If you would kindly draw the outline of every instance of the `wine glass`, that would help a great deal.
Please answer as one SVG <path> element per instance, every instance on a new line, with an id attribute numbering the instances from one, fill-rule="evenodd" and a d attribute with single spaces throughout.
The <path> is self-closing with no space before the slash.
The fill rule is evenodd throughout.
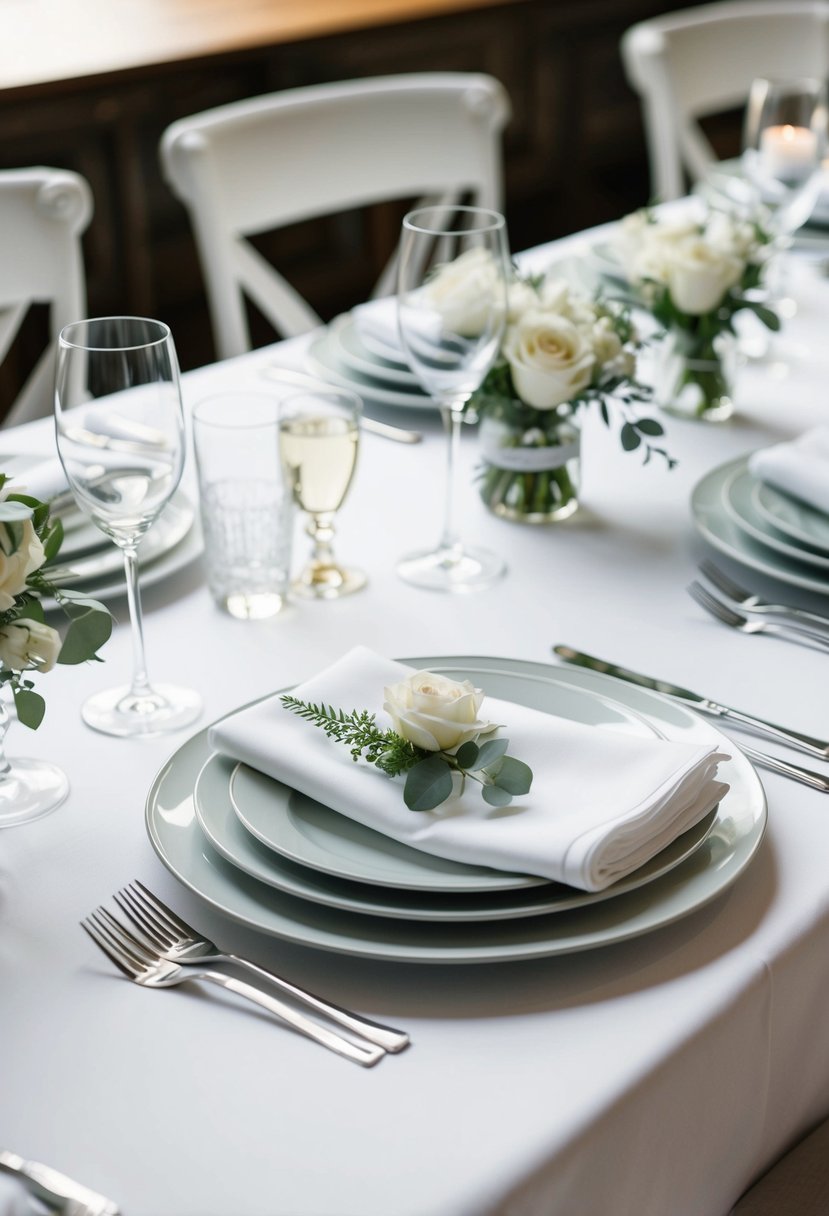
<path id="1" fill-rule="evenodd" d="M 168 685 L 151 686 L 146 669 L 138 578 L 138 550 L 141 541 L 175 491 L 181 477 L 185 445 L 184 424 L 177 357 L 169 328 L 160 321 L 133 317 L 111 317 L 78 321 L 65 327 L 59 335 L 55 395 L 56 436 L 58 452 L 77 505 L 123 551 L 133 643 L 133 673 L 131 685 L 94 694 L 82 707 L 83 720 L 97 731 L 118 736 L 145 736 L 169 732 L 190 724 L 201 714 L 202 700 L 194 691 Z"/>
<path id="2" fill-rule="evenodd" d="M 445 503 L 442 535 L 436 547 L 409 554 L 398 563 L 398 573 L 409 583 L 429 589 L 462 593 L 488 587 L 506 571 L 504 561 L 487 550 L 463 545 L 457 529 L 457 462 L 465 407 L 498 356 L 506 321 L 509 262 L 505 218 L 495 210 L 461 205 L 435 205 L 411 211 L 403 220 L 398 273 L 398 324 L 400 338 L 411 367 L 424 389 L 437 400 L 448 436 Z"/>
<path id="3" fill-rule="evenodd" d="M 794 302 L 783 299 L 786 274 L 785 250 L 790 247 L 794 233 L 809 219 L 820 193 L 821 175 L 827 140 L 827 93 L 825 81 L 815 78 L 784 80 L 756 78 L 750 89 L 745 118 L 742 161 L 744 174 L 759 201 L 767 210 L 775 244 L 781 255 L 778 261 L 778 307 L 784 314 L 794 312 Z"/>
<path id="4" fill-rule="evenodd" d="M 279 406 L 279 450 L 289 487 L 297 505 L 310 516 L 306 530 L 312 541 L 312 554 L 309 562 L 292 586 L 294 593 L 305 598 L 334 599 L 358 590 L 366 584 L 366 576 L 362 571 L 342 566 L 333 554 L 334 516 L 342 504 L 353 478 L 359 446 L 359 425 L 362 408 L 362 400 L 350 391 L 331 388 L 305 391 L 284 397 Z"/>

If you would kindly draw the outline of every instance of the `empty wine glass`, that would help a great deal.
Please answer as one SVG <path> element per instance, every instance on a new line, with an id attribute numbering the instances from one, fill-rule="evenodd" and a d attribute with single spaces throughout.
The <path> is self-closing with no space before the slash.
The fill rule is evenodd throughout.
<path id="1" fill-rule="evenodd" d="M 285 397 L 279 405 L 279 449 L 288 484 L 296 504 L 309 515 L 307 531 L 312 541 L 312 558 L 292 585 L 294 593 L 306 598 L 333 599 L 353 592 L 365 586 L 366 576 L 362 571 L 342 566 L 333 554 L 334 516 L 342 504 L 352 481 L 357 459 L 362 401 L 355 393 L 333 388 L 329 390 L 308 390 Z"/>
<path id="2" fill-rule="evenodd" d="M 433 590 L 464 592 L 486 588 L 505 572 L 505 563 L 489 550 L 464 546 L 457 531 L 457 462 L 465 406 L 496 360 L 506 324 L 509 259 L 504 216 L 486 208 L 457 205 L 439 205 L 416 209 L 403 219 L 398 276 L 398 333 L 412 369 L 425 390 L 437 400 L 448 435 L 447 471 L 443 531 L 437 546 L 408 555 L 397 565 L 399 575 L 410 583 Z"/>
<path id="3" fill-rule="evenodd" d="M 785 299 L 786 249 L 791 246 L 793 236 L 811 216 L 820 192 L 821 175 L 827 140 L 827 94 L 825 81 L 815 78 L 784 80 L 757 78 L 752 82 L 746 110 L 742 161 L 744 174 L 761 205 L 766 209 L 778 254 L 777 269 L 779 281 L 775 291 L 778 309 L 785 314 L 794 312 L 794 302 Z"/>
<path id="4" fill-rule="evenodd" d="M 59 337 L 55 397 L 56 438 L 59 455 L 77 505 L 123 552 L 133 643 L 134 668 L 131 685 L 97 693 L 82 705 L 83 720 L 97 731 L 120 736 L 142 736 L 170 732 L 190 724 L 201 713 L 202 699 L 193 691 L 169 685 L 151 686 L 146 669 L 138 578 L 138 551 L 141 540 L 178 487 L 183 465 L 185 442 L 178 362 L 170 329 L 158 320 L 130 317 L 111 317 L 79 321 L 64 328 Z"/>

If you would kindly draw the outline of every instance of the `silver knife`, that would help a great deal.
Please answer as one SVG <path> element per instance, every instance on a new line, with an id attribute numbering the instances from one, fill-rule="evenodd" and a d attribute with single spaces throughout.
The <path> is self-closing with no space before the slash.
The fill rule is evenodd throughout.
<path id="1" fill-rule="evenodd" d="M 118 1216 L 119 1208 L 114 1202 L 69 1178 L 48 1166 L 32 1161 L 28 1161 L 16 1154 L 7 1150 L 0 1149 L 0 1169 L 19 1176 L 27 1182 L 32 1193 L 52 1207 L 57 1206 L 60 1211 L 77 1216 Z"/>
<path id="2" fill-rule="evenodd" d="M 733 722 L 822 759 L 829 759 L 829 742 L 772 723 L 715 701 L 677 685 L 629 670 L 575 650 L 565 645 L 557 645 L 552 648 L 555 654 L 569 663 L 612 676 L 692 705 L 699 712 Z"/>

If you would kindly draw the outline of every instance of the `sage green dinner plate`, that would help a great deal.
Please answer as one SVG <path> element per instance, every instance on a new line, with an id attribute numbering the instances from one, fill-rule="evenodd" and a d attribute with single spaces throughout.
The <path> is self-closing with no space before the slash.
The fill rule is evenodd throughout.
<path id="1" fill-rule="evenodd" d="M 726 510 L 742 530 L 765 546 L 794 560 L 829 574 L 829 556 L 805 549 L 782 536 L 766 522 L 765 518 L 756 511 L 753 492 L 757 485 L 756 480 L 746 467 L 735 470 L 726 481 L 724 487 L 724 502 Z"/>
<path id="2" fill-rule="evenodd" d="M 493 696 L 528 703 L 557 714 L 564 689 L 579 688 L 603 701 L 614 700 L 670 738 L 714 743 L 731 758 L 720 765 L 721 778 L 731 786 L 718 807 L 710 834 L 692 854 L 668 873 L 626 894 L 568 912 L 477 922 L 428 922 L 383 916 L 361 915 L 283 893 L 240 872 L 213 849 L 198 824 L 194 796 L 195 781 L 212 752 L 204 728 L 173 753 L 156 778 L 147 798 L 146 821 L 149 838 L 161 861 L 186 886 L 231 919 L 272 936 L 321 949 L 368 958 L 411 963 L 472 964 L 540 958 L 607 945 L 656 930 L 708 904 L 735 882 L 749 865 L 761 842 L 766 824 L 766 804 L 762 784 L 750 763 L 731 740 L 690 710 L 649 691 L 589 671 L 507 659 L 464 657 L 420 657 L 403 660 L 416 666 L 471 679 Z"/>
<path id="3" fill-rule="evenodd" d="M 755 511 L 771 526 L 787 536 L 799 546 L 829 555 L 829 515 L 778 490 L 769 484 L 757 479 L 753 489 L 752 500 Z"/>

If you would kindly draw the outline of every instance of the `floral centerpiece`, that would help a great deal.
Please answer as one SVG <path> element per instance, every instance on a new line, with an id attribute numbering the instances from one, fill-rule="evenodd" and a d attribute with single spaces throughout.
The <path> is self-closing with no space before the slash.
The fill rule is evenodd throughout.
<path id="1" fill-rule="evenodd" d="M 715 420 L 727 418 L 733 410 L 732 385 L 736 356 L 734 316 L 747 309 L 771 330 L 779 330 L 779 318 L 766 304 L 762 288 L 770 253 L 770 237 L 759 221 L 738 218 L 721 211 L 710 211 L 701 218 L 689 215 L 660 217 L 648 209 L 627 217 L 621 225 L 616 247 L 632 298 L 651 313 L 664 332 L 664 340 L 658 350 L 654 385 L 657 402 L 672 413 Z"/>
<path id="2" fill-rule="evenodd" d="M 57 664 L 75 664 L 98 657 L 97 652 L 110 636 L 113 621 L 107 608 L 87 595 L 55 587 L 49 578 L 48 563 L 56 557 L 64 536 L 61 522 L 50 518 L 48 505 L 24 493 L 12 490 L 7 476 L 0 473 L 0 686 L 10 687 L 19 721 L 33 730 L 39 726 L 45 713 L 45 699 L 35 691 L 32 676 L 46 674 Z M 58 630 L 46 623 L 41 596 L 52 597 L 70 623 L 62 640 Z M 0 729 L 7 724 L 6 712 L 0 701 Z M 2 757 L 2 736 L 0 732 L 0 761 Z"/>
<path id="3" fill-rule="evenodd" d="M 470 403 L 481 418 L 481 498 L 497 515 L 538 523 L 567 517 L 577 508 L 580 434 L 575 415 L 582 406 L 595 402 L 606 425 L 611 425 L 612 408 L 621 414 L 620 442 L 625 451 L 643 450 L 646 462 L 657 452 L 672 466 L 675 461 L 650 441 L 664 434 L 660 422 L 638 415 L 638 407 L 650 394 L 636 379 L 638 340 L 627 306 L 611 300 L 592 298 L 561 278 L 516 278 L 509 291 L 508 320 L 500 355 Z"/>

